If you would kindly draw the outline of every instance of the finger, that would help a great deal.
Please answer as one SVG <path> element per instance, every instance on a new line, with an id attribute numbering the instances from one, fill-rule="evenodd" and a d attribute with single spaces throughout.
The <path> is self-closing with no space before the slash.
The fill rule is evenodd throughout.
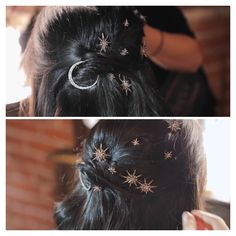
<path id="1" fill-rule="evenodd" d="M 182 218 L 183 230 L 194 230 L 198 229 L 196 227 L 196 221 L 194 216 L 189 212 L 185 211 L 184 213 L 183 211 Z"/>
<path id="2" fill-rule="evenodd" d="M 229 229 L 227 225 L 225 223 L 223 219 L 216 215 L 206 212 L 198 210 L 195 210 L 191 211 L 192 214 L 197 216 L 203 220 L 203 221 L 212 226 L 213 230 L 227 230 Z"/>
<path id="3" fill-rule="evenodd" d="M 213 229 L 212 225 L 211 225 L 207 223 L 201 218 L 198 216 L 194 215 L 196 222 L 198 231 L 199 230 L 213 230 Z"/>

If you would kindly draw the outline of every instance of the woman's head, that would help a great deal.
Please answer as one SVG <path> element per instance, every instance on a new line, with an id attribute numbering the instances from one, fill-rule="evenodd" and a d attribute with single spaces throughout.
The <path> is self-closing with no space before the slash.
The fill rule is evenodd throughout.
<path id="1" fill-rule="evenodd" d="M 143 19 L 138 12 L 129 7 L 45 7 L 38 16 L 26 49 L 23 63 L 26 73 L 32 84 L 33 94 L 30 103 L 30 114 L 38 116 L 156 116 L 164 113 L 162 102 L 158 95 L 156 86 L 146 58 L 142 55 Z M 78 62 L 82 62 L 71 73 L 74 83 L 82 87 L 94 85 L 87 89 L 78 89 L 69 81 L 68 76 L 69 69 Z"/>
<path id="2" fill-rule="evenodd" d="M 182 227 L 181 216 L 183 212 L 199 208 L 199 198 L 202 192 L 205 181 L 205 161 L 202 144 L 202 130 L 197 121 L 187 120 L 168 121 L 164 120 L 108 120 L 99 122 L 92 130 L 85 144 L 83 154 L 83 163 L 78 165 L 79 178 L 76 182 L 73 192 L 66 197 L 64 201 L 58 204 L 55 214 L 57 224 L 59 229 L 174 229 Z"/>

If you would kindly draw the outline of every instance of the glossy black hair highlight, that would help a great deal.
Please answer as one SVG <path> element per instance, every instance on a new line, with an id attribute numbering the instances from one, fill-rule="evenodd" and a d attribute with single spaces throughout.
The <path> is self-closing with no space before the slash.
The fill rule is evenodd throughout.
<path id="1" fill-rule="evenodd" d="M 138 13 L 131 7 L 47 7 L 38 15 L 26 49 L 23 61 L 23 65 L 29 80 L 32 86 L 32 94 L 29 104 L 29 115 L 36 116 L 150 116 L 171 115 L 159 94 L 155 80 L 147 59 L 141 55 L 141 50 L 143 34 L 143 21 Z M 95 87 L 85 90 L 81 90 L 76 88 L 71 85 L 68 79 L 68 71 L 74 63 L 88 59 L 88 63 L 84 63 L 73 75 L 74 82 L 83 86 L 92 85 L 99 74 L 99 80 Z M 120 75 L 125 76 L 131 85 L 131 91 L 126 94 L 121 87 Z M 108 47 L 105 51 L 101 51 L 99 44 L 99 40 L 103 33 L 108 40 Z M 122 56 L 121 51 L 125 48 L 129 51 L 126 56 Z M 129 26 L 125 28 L 124 23 L 127 18 L 129 22 Z M 116 77 L 113 79 L 108 79 L 111 72 Z"/>
<path id="2" fill-rule="evenodd" d="M 55 212 L 55 218 L 57 223 L 58 229 L 156 229 L 173 230 L 182 228 L 182 223 L 181 216 L 184 211 L 189 211 L 200 208 L 200 199 L 205 182 L 205 157 L 203 152 L 202 139 L 202 129 L 198 121 L 188 120 L 181 120 L 181 129 L 176 132 L 170 132 L 169 125 L 169 121 L 163 120 L 102 120 L 92 130 L 86 142 L 83 153 L 83 162 L 76 167 L 79 174 L 75 181 L 74 189 L 62 202 L 58 203 Z M 122 176 L 126 175 L 128 170 L 131 174 L 133 170 L 135 170 L 149 181 L 152 180 L 154 185 L 153 192 L 143 193 L 136 188 L 124 183 L 124 179 Z M 109 158 L 105 161 L 100 161 L 94 160 L 94 151 L 101 145 L 108 151 Z M 164 153 L 168 150 L 173 152 L 173 158 L 169 159 L 164 159 Z M 117 174 L 111 174 L 108 170 L 109 166 L 113 166 L 117 169 Z M 137 137 L 140 141 L 140 145 L 135 146 L 130 142 Z M 95 191 L 94 186 L 100 186 L 101 191 Z"/>

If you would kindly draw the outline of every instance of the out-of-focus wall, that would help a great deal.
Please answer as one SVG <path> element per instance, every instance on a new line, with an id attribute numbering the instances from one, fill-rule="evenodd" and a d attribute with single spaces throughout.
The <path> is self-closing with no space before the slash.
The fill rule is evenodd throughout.
<path id="1" fill-rule="evenodd" d="M 56 181 L 55 180 L 54 164 L 47 157 L 49 153 L 65 148 L 72 149 L 75 139 L 72 121 L 68 120 L 7 120 L 6 129 L 6 140 L 7 144 L 6 151 L 6 176 L 7 180 L 6 185 L 6 229 L 51 229 L 55 228 L 53 219 L 54 195 Z"/>
<path id="2" fill-rule="evenodd" d="M 204 69 L 207 74 L 209 83 L 212 90 L 214 94 L 218 101 L 217 110 L 217 114 L 221 116 L 229 115 L 230 111 L 230 8 L 222 6 L 217 7 L 213 6 L 190 6 L 186 7 L 181 7 L 181 8 L 197 38 L 198 38 L 202 51 L 204 58 Z"/>

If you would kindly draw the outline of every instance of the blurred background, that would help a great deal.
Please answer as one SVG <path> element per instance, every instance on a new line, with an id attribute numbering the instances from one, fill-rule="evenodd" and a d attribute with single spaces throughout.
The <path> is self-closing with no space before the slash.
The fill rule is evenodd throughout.
<path id="1" fill-rule="evenodd" d="M 209 84 L 212 91 L 217 100 L 216 113 L 219 116 L 228 116 L 230 113 L 230 7 L 218 6 L 185 6 L 181 8 L 184 14 L 187 19 L 189 24 L 196 36 L 199 42 L 203 55 L 203 66 L 207 75 Z"/>
<path id="2" fill-rule="evenodd" d="M 83 143 L 90 129 L 97 121 L 93 119 L 88 119 L 84 120 L 7 120 L 6 123 L 6 220 L 6 229 L 54 229 L 53 212 L 54 202 L 62 199 L 64 195 L 70 191 L 72 184 L 75 163 L 80 160 Z M 230 224 L 230 153 L 229 141 L 230 137 L 230 124 L 228 119 L 211 119 L 199 121 L 204 127 L 204 138 L 205 150 L 207 157 L 207 188 L 204 198 L 206 210 L 221 215 L 229 226 Z"/>
<path id="3" fill-rule="evenodd" d="M 182 6 L 180 7 L 187 19 L 192 29 L 199 41 L 202 51 L 204 59 L 203 66 L 207 75 L 210 87 L 217 101 L 217 104 L 215 110 L 217 116 L 229 116 L 230 112 L 230 7 L 226 6 Z M 32 18 L 40 11 L 42 7 L 34 6 L 10 6 L 6 8 L 6 22 L 7 44 L 7 103 L 13 112 L 14 110 L 14 103 L 19 101 L 29 96 L 31 92 L 30 88 L 27 84 L 24 73 L 19 67 L 21 59 L 22 51 L 25 47 L 25 42 L 29 36 L 29 32 L 26 30 L 28 25 L 32 24 Z"/>

